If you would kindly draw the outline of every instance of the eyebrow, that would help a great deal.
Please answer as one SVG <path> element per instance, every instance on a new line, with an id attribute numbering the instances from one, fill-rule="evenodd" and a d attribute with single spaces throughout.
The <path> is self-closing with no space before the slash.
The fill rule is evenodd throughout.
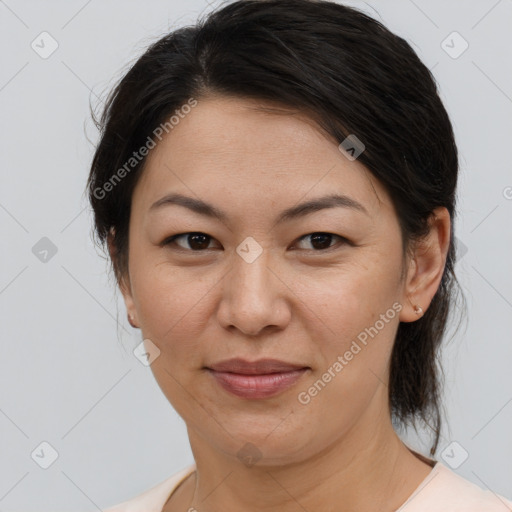
<path id="1" fill-rule="evenodd" d="M 336 194 L 332 194 L 305 202 L 287 209 L 280 213 L 275 223 L 280 223 L 305 216 L 318 211 L 330 208 L 341 207 L 359 211 L 369 216 L 369 214 L 365 207 L 357 201 L 345 195 Z M 149 211 L 155 211 L 162 207 L 172 205 L 178 205 L 186 208 L 198 214 L 219 220 L 227 223 L 228 215 L 214 206 L 199 199 L 189 197 L 176 193 L 171 193 L 159 199 L 150 206 Z"/>

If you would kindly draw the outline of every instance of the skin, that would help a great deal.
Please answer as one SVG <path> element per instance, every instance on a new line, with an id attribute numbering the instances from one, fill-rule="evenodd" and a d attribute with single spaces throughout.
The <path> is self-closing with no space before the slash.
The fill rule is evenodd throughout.
<path id="1" fill-rule="evenodd" d="M 150 366 L 159 385 L 170 403 L 185 421 L 197 469 L 168 500 L 163 511 L 257 511 L 352 511 L 397 510 L 433 468 L 410 451 L 395 434 L 390 419 L 387 384 L 390 354 L 399 322 L 416 322 L 415 303 L 426 311 L 439 285 L 446 260 L 450 234 L 450 219 L 446 208 L 437 208 L 429 235 L 403 260 L 399 221 L 386 190 L 364 166 L 340 153 L 336 143 L 305 117 L 258 109 L 270 103 L 216 96 L 200 99 L 198 105 L 151 151 L 132 198 L 128 271 L 120 283 L 127 310 L 143 333 L 161 352 Z M 270 357 L 311 367 L 294 386 L 274 397 L 258 401 L 239 398 L 222 389 L 203 367 L 236 356 L 251 360 Z M 298 393 L 308 390 L 366 328 L 371 326 L 397 302 L 403 307 L 306 406 L 298 401 Z M 325 209 L 279 224 L 274 221 L 282 210 L 336 191 L 362 203 L 367 213 L 344 207 Z M 226 222 L 207 217 L 175 204 L 151 210 L 150 205 L 171 191 L 203 200 L 226 212 Z M 263 250 L 259 257 L 249 264 L 235 250 L 248 237 L 254 238 Z M 262 457 L 252 466 L 245 465 L 236 454 L 248 442 L 256 446 Z M 160 245 L 167 237 L 186 232 L 201 232 L 211 237 L 204 239 L 204 250 L 184 235 L 172 245 Z M 350 244 L 335 236 L 319 250 L 310 233 L 331 233 L 350 240 Z"/>

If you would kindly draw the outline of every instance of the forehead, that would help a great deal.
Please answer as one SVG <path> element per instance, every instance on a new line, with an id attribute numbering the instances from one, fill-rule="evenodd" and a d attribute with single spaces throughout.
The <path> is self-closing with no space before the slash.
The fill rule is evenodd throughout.
<path id="1" fill-rule="evenodd" d="M 336 142 L 324 134 L 311 119 L 300 113 L 287 111 L 275 104 L 247 99 L 216 97 L 198 100 L 198 104 L 175 125 L 148 155 L 144 171 L 134 194 L 134 202 L 152 203 L 167 192 L 178 191 L 203 198 L 232 199 L 247 209 L 256 202 L 264 202 L 269 205 L 294 203 L 307 196 L 313 197 L 334 192 L 349 195 L 375 212 L 381 208 L 380 201 L 389 202 L 386 191 L 358 160 L 351 161 L 341 153 Z"/>

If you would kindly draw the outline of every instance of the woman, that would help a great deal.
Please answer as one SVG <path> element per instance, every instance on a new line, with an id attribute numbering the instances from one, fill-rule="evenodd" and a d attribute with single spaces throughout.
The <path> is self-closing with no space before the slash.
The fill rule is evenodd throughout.
<path id="1" fill-rule="evenodd" d="M 436 356 L 455 296 L 453 225 L 458 162 L 452 127 L 432 76 L 408 44 L 365 14 L 333 2 L 304 0 L 241 0 L 228 5 L 194 26 L 174 31 L 150 47 L 112 91 L 98 125 L 101 132 L 88 183 L 98 239 L 107 246 L 132 327 L 141 329 L 144 341 L 138 354 L 149 364 L 162 391 L 186 423 L 195 464 L 109 511 L 296 511 L 511 511 L 512 503 L 461 478 L 441 462 L 414 452 L 403 443 L 392 426 L 421 419 L 435 431 L 431 456 L 436 452 L 441 424 Z"/>

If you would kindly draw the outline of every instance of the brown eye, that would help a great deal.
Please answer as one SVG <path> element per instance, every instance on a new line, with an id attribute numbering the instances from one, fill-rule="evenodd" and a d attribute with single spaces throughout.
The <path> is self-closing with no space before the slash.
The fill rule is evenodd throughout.
<path id="1" fill-rule="evenodd" d="M 306 250 L 311 250 L 320 251 L 330 249 L 334 245 L 332 243 L 334 239 L 338 239 L 344 242 L 348 242 L 345 238 L 331 233 L 316 232 L 304 236 L 300 238 L 300 241 L 310 238 L 310 243 L 313 249 L 306 248 Z"/>
<path id="2" fill-rule="evenodd" d="M 191 233 L 184 233 L 173 236 L 165 240 L 162 244 L 162 246 L 165 246 L 174 244 L 183 249 L 198 252 L 208 249 L 209 243 L 213 238 L 203 233 L 197 232 L 193 232 Z M 178 240 L 185 240 L 185 244 L 189 244 L 184 246 L 176 242 Z"/>
<path id="3" fill-rule="evenodd" d="M 160 244 L 162 247 L 175 245 L 180 249 L 191 252 L 201 252 L 212 248 L 209 243 L 214 239 L 205 233 L 197 232 L 192 232 L 188 233 L 183 233 L 171 236 L 165 240 Z M 334 247 L 336 240 L 339 240 L 338 245 L 346 243 L 351 244 L 346 238 L 335 234 L 322 232 L 315 232 L 303 236 L 298 240 L 301 242 L 309 238 L 311 247 L 303 247 L 300 249 L 316 251 L 316 252 L 325 251 Z M 178 239 L 183 242 L 178 243 Z"/>

